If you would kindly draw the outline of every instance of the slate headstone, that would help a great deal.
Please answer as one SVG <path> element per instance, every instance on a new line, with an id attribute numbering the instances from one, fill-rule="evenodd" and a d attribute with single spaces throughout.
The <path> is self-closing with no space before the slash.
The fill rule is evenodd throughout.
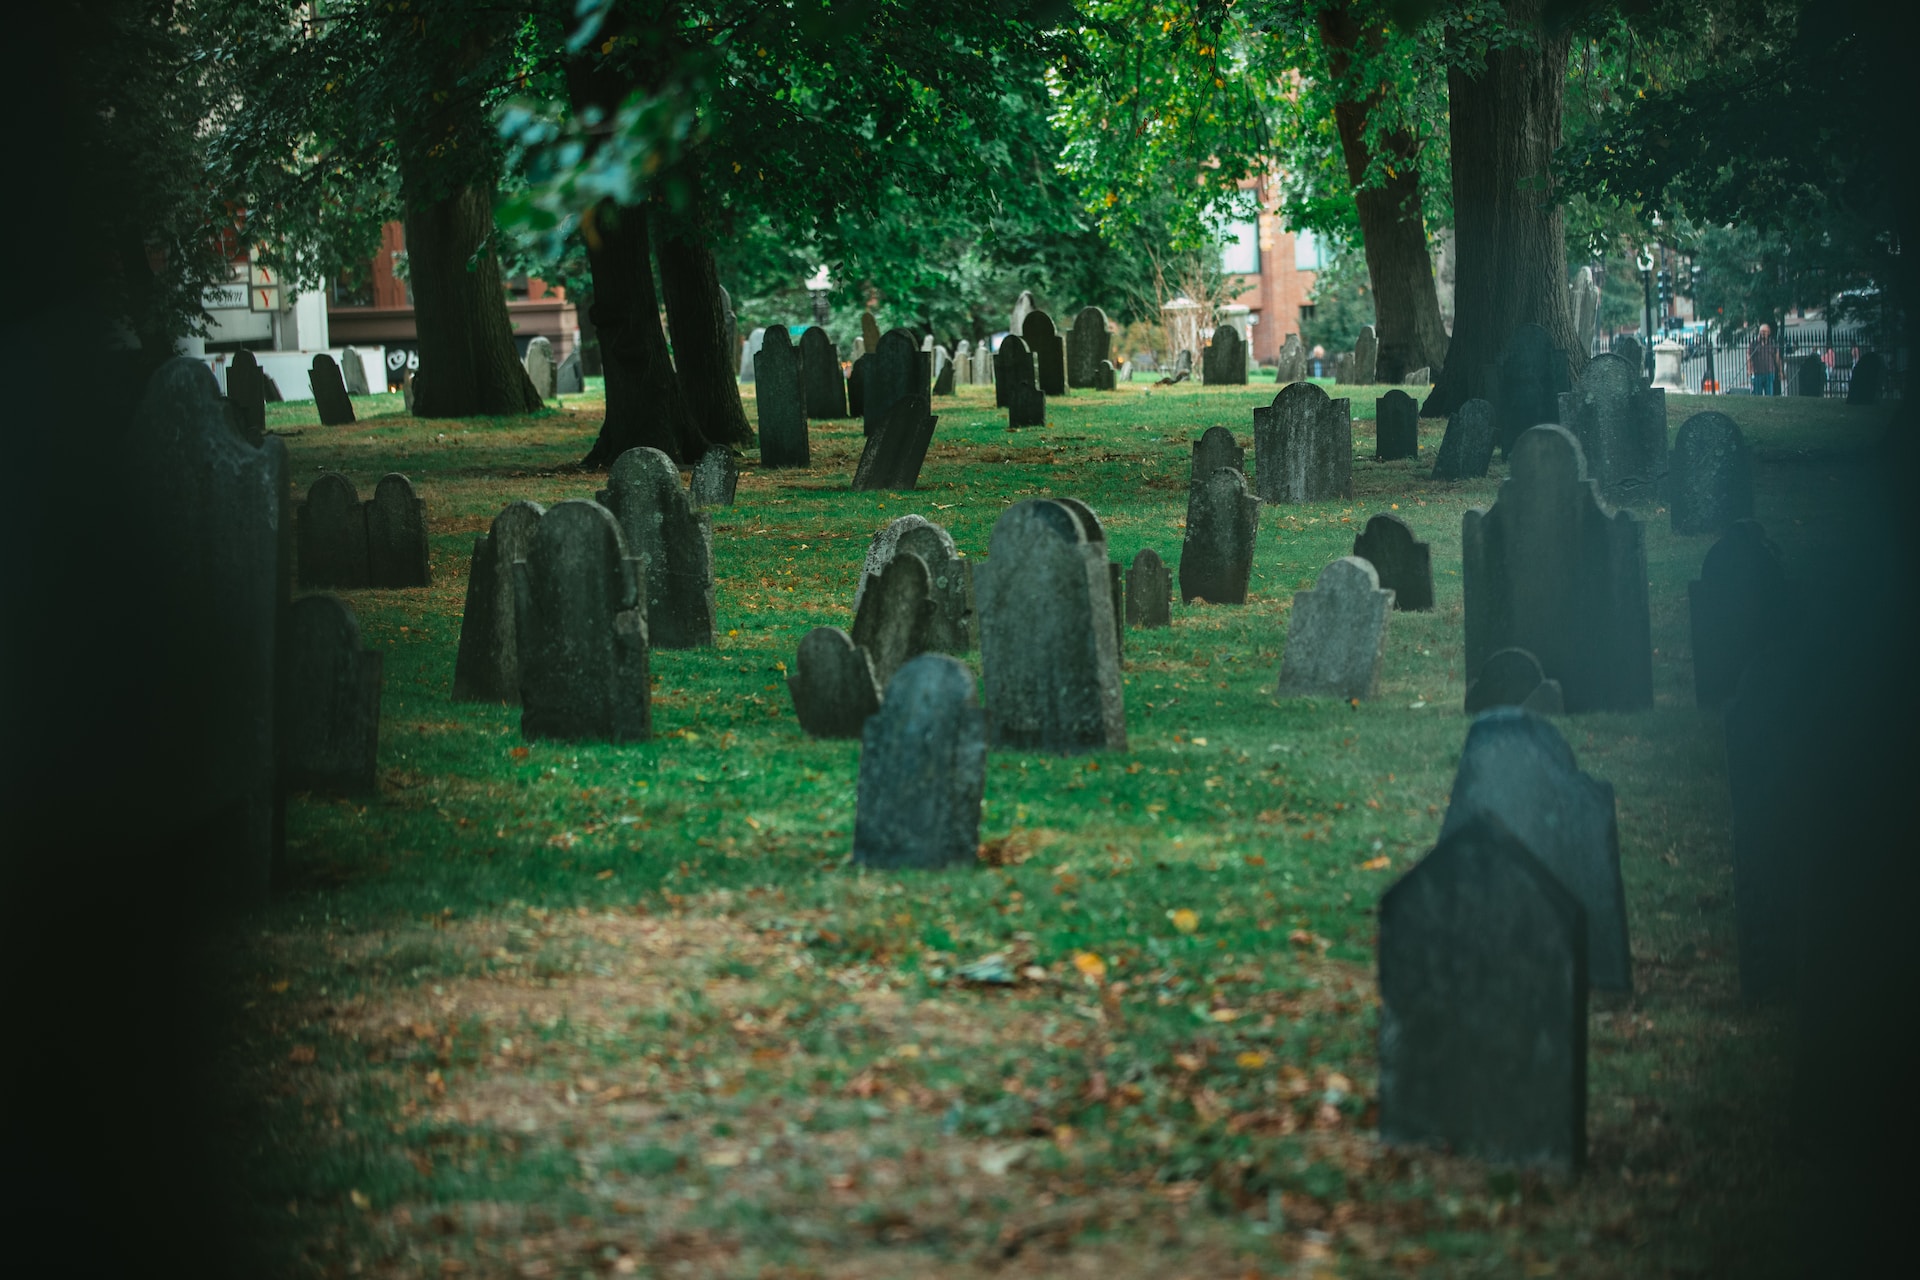
<path id="1" fill-rule="evenodd" d="M 1510 455 L 1514 444 L 1522 433 L 1538 425 L 1556 423 L 1559 418 L 1559 394 L 1570 389 L 1570 376 L 1566 354 L 1552 346 L 1547 330 L 1536 324 L 1518 324 L 1491 372 L 1496 428 L 1503 458 Z"/>
<path id="2" fill-rule="evenodd" d="M 1376 460 L 1385 461 L 1418 457 L 1418 402 L 1402 390 L 1394 389 L 1376 400 Z"/>
<path id="3" fill-rule="evenodd" d="M 555 396 L 584 394 L 585 388 L 584 382 L 585 376 L 583 360 L 580 350 L 576 347 L 558 365 L 555 372 Z"/>
<path id="4" fill-rule="evenodd" d="M 1547 678 L 1537 658 L 1525 649 L 1508 648 L 1494 652 L 1470 679 L 1463 702 L 1466 713 L 1472 715 L 1498 707 L 1515 706 L 1542 715 L 1558 715 L 1564 712 L 1564 698 L 1558 682 Z"/>
<path id="5" fill-rule="evenodd" d="M 518 703 L 520 695 L 516 639 L 513 564 L 526 558 L 533 534 L 546 508 L 534 502 L 516 501 L 495 517 L 487 534 L 475 539 L 456 660 L 452 692 L 453 700 Z"/>
<path id="6" fill-rule="evenodd" d="M 841 420 L 851 416 L 848 411 L 846 379 L 842 371 L 836 347 L 824 329 L 816 325 L 807 328 L 802 334 L 799 345 L 805 400 L 805 418 L 817 420 Z"/>
<path id="7" fill-rule="evenodd" d="M 1486 476 L 1498 443 L 1493 406 L 1485 399 L 1468 399 L 1450 416 L 1432 474 L 1434 480 L 1458 480 Z"/>
<path id="8" fill-rule="evenodd" d="M 361 648 L 358 625 L 352 610 L 335 596 L 310 595 L 293 603 L 287 614 L 288 632 L 282 651 L 278 729 L 282 746 L 283 785 L 289 790 L 337 794 L 369 793 L 377 787 L 377 750 L 381 695 L 382 655 Z"/>
<path id="9" fill-rule="evenodd" d="M 1387 620 L 1393 606 L 1393 592 L 1381 589 L 1372 564 L 1351 555 L 1331 562 L 1322 570 L 1313 589 L 1294 594 L 1277 692 L 1281 697 L 1312 696 L 1367 700 L 1375 697 L 1384 653 Z"/>
<path id="10" fill-rule="evenodd" d="M 1778 640 L 1787 629 L 1795 611 L 1779 552 L 1756 521 L 1745 519 L 1733 522 L 1706 555 L 1699 578 L 1688 585 L 1692 657 L 1697 705 L 1704 709 L 1720 708 L 1735 696 L 1742 674 L 1767 645 Z"/>
<path id="11" fill-rule="evenodd" d="M 523 362 L 528 377 L 540 399 L 544 401 L 552 398 L 556 384 L 554 360 L 550 341 L 543 336 L 536 336 L 530 340 Z"/>
<path id="12" fill-rule="evenodd" d="M 1045 395 L 1038 389 L 1032 356 L 1024 340 L 1016 336 L 1010 335 L 1003 340 L 994 356 L 996 405 L 1008 408 L 1010 429 L 1045 426 Z"/>
<path id="13" fill-rule="evenodd" d="M 1677 534 L 1714 533 L 1753 516 L 1753 490 L 1750 454 L 1738 424 L 1725 413 L 1705 411 L 1691 415 L 1678 430 L 1667 477 L 1671 530 Z"/>
<path id="14" fill-rule="evenodd" d="M 243 349 L 235 353 L 227 372 L 227 396 L 241 424 L 241 435 L 249 442 L 258 446 L 264 438 L 266 393 L 265 376 L 253 352 Z"/>
<path id="15" fill-rule="evenodd" d="M 1131 627 L 1145 629 L 1170 627 L 1172 577 L 1158 553 L 1151 548 L 1144 548 L 1135 555 L 1125 577 L 1126 622 Z"/>
<path id="16" fill-rule="evenodd" d="M 1112 391 L 1117 389 L 1119 376 L 1110 360 L 1102 360 L 1095 373 L 1092 389 L 1104 391 Z M 1128 372 L 1129 381 L 1131 376 L 1130 368 Z"/>
<path id="17" fill-rule="evenodd" d="M 1298 333 L 1289 333 L 1277 357 L 1276 370 L 1276 381 L 1282 384 L 1303 380 L 1307 377 L 1306 354 Z"/>
<path id="18" fill-rule="evenodd" d="M 1826 384 L 1826 367 L 1822 358 L 1818 353 L 1809 353 L 1790 362 L 1791 394 L 1799 397 L 1818 398 L 1825 396 Z"/>
<path id="19" fill-rule="evenodd" d="M 995 354 L 989 341 L 983 339 L 973 353 L 972 384 L 982 386 L 993 385 L 995 381 Z"/>
<path id="20" fill-rule="evenodd" d="M 1088 305 L 1077 314 L 1067 336 L 1067 379 L 1069 388 L 1098 388 L 1101 363 L 1110 360 L 1111 342 L 1107 316 L 1101 308 Z"/>
<path id="21" fill-rule="evenodd" d="M 1258 532 L 1259 499 L 1247 493 L 1245 476 L 1236 469 L 1223 467 L 1213 471 L 1204 481 L 1190 488 L 1185 532 L 1179 566 L 1182 603 L 1245 604 Z"/>
<path id="22" fill-rule="evenodd" d="M 1868 352 L 1861 355 L 1853 364 L 1849 377 L 1846 401 L 1849 405 L 1875 405 L 1879 403 L 1885 380 L 1886 360 L 1879 352 Z"/>
<path id="23" fill-rule="evenodd" d="M 903 328 L 889 331 L 880 341 L 878 348 L 868 357 L 862 390 L 864 431 L 868 437 L 873 437 L 896 404 L 908 399 L 926 400 L 930 391 L 929 366 L 912 331 Z"/>
<path id="24" fill-rule="evenodd" d="M 738 483 L 738 468 L 732 452 L 725 447 L 716 446 L 703 453 L 690 472 L 690 495 L 695 505 L 702 508 L 728 507 L 733 505 Z"/>
<path id="25" fill-rule="evenodd" d="M 853 642 L 868 654 L 877 681 L 883 690 L 898 669 L 914 657 L 933 648 L 931 640 L 935 611 L 931 570 L 914 552 L 897 550 L 877 576 L 868 582 L 859 602 L 851 632 Z"/>
<path id="26" fill-rule="evenodd" d="M 1050 316 L 1044 311 L 1035 309 L 1028 314 L 1022 324 L 1020 335 L 1035 359 L 1037 385 L 1042 393 L 1049 396 L 1061 396 L 1067 393 L 1066 370 L 1066 346 L 1064 337 L 1059 334 Z"/>
<path id="27" fill-rule="evenodd" d="M 1189 491 L 1198 487 L 1217 470 L 1227 467 L 1245 473 L 1245 450 L 1238 445 L 1232 432 L 1224 426 L 1215 426 L 1207 429 L 1193 445 L 1189 482 Z"/>
<path id="28" fill-rule="evenodd" d="M 905 491 L 914 489 L 938 420 L 929 410 L 930 404 L 927 390 L 923 386 L 917 393 L 896 402 L 879 423 L 876 433 L 868 438 L 858 463 L 851 487 L 856 491 L 894 490 Z"/>
<path id="29" fill-rule="evenodd" d="M 1622 359 L 1640 375 L 1644 386 L 1647 375 L 1647 356 L 1645 347 L 1638 339 L 1630 336 L 1623 336 L 1616 339 L 1611 345 L 1611 353 Z"/>
<path id="30" fill-rule="evenodd" d="M 1590 361 L 1574 389 L 1562 395 L 1558 421 L 1579 440 L 1591 476 L 1603 498 L 1615 502 L 1645 501 L 1656 497 L 1668 471 L 1667 424 L 1664 388 L 1647 388 L 1635 370 L 1615 354 L 1603 354 Z"/>
<path id="31" fill-rule="evenodd" d="M 410 482 L 403 474 L 389 473 L 378 482 L 373 498 L 367 502 L 365 515 L 368 567 L 368 585 L 375 588 L 406 588 L 430 586 L 430 565 L 424 500 L 416 497 Z"/>
<path id="32" fill-rule="evenodd" d="M 876 533 L 870 542 L 854 602 L 856 612 L 861 608 L 866 592 L 899 551 L 909 551 L 921 557 L 931 575 L 934 609 L 925 648 L 957 654 L 973 648 L 973 598 L 972 561 L 962 557 L 947 530 L 913 513 L 890 522 Z"/>
<path id="33" fill-rule="evenodd" d="M 864 392 L 867 370 L 871 362 L 869 357 L 863 354 L 856 353 L 847 376 L 846 390 L 847 394 L 848 417 L 864 419 L 865 405 Z"/>
<path id="34" fill-rule="evenodd" d="M 368 538 L 366 511 L 353 484 L 342 475 L 327 472 L 315 480 L 297 511 L 298 578 L 304 588 L 358 589 L 369 585 Z"/>
<path id="35" fill-rule="evenodd" d="M 1374 325 L 1363 325 L 1355 340 L 1351 378 L 1354 383 L 1362 385 L 1371 385 L 1375 383 L 1377 372 L 1378 340 Z"/>
<path id="36" fill-rule="evenodd" d="M 1326 501 L 1352 497 L 1352 436 L 1350 400 L 1331 400 L 1319 385 L 1298 381 L 1281 388 L 1269 406 L 1254 408 L 1256 491 L 1261 500 L 1270 504 Z"/>
<path id="37" fill-rule="evenodd" d="M 934 869 L 973 864 L 977 858 L 986 750 L 983 718 L 971 672 L 959 660 L 940 654 L 923 654 L 905 665 L 887 686 L 881 710 L 866 721 L 862 737 L 853 855 L 856 864 L 883 869 Z"/>
<path id="38" fill-rule="evenodd" d="M 342 353 L 341 369 L 345 388 L 349 395 L 370 395 L 363 354 L 353 347 L 345 347 Z"/>
<path id="39" fill-rule="evenodd" d="M 943 345 L 935 348 L 933 355 L 933 395 L 950 396 L 955 395 L 956 364 L 953 357 Z"/>
<path id="40" fill-rule="evenodd" d="M 802 354 L 791 345 L 784 325 L 766 330 L 759 352 L 754 356 L 756 401 L 762 465 L 770 469 L 810 466 L 810 443 L 806 397 L 802 379 Z"/>
<path id="41" fill-rule="evenodd" d="M 742 383 L 757 383 L 757 372 L 755 366 L 755 359 L 764 344 L 767 331 L 766 327 L 755 327 L 749 334 L 741 348 L 738 378 Z"/>
<path id="42" fill-rule="evenodd" d="M 517 653 L 521 676 L 522 735 L 526 740 L 643 741 L 651 736 L 648 624 L 643 565 L 628 553 L 618 519 L 598 503 L 575 500 L 557 503 L 541 517 L 528 544 L 526 558 L 514 564 Z"/>
<path id="43" fill-rule="evenodd" d="M 1394 592 L 1394 608 L 1406 611 L 1429 611 L 1434 605 L 1433 582 L 1429 544 L 1417 540 L 1409 525 L 1398 516 L 1390 513 L 1379 513 L 1370 518 L 1362 533 L 1355 540 L 1351 554 L 1369 562 L 1375 569 L 1380 586 Z"/>
<path id="44" fill-rule="evenodd" d="M 880 688 L 866 651 L 855 645 L 849 635 L 842 629 L 824 626 L 813 629 L 802 639 L 788 683 L 798 721 L 807 735 L 822 739 L 859 738 L 866 720 L 880 709 Z"/>
<path id="45" fill-rule="evenodd" d="M 1202 354 L 1202 382 L 1207 385 L 1246 385 L 1248 380 L 1248 358 L 1247 347 L 1237 328 L 1230 324 L 1222 324 L 1217 327 Z"/>
<path id="46" fill-rule="evenodd" d="M 351 424 L 356 420 L 339 367 L 330 354 L 322 352 L 314 357 L 310 373 L 310 383 L 321 424 L 329 426 Z"/>
<path id="47" fill-rule="evenodd" d="M 613 514 L 623 536 L 626 553 L 641 566 L 649 647 L 679 649 L 710 646 L 714 643 L 715 606 L 710 519 L 695 508 L 680 484 L 677 467 L 663 452 L 645 447 L 624 451 L 610 469 L 607 487 L 596 495 L 600 504 Z"/>

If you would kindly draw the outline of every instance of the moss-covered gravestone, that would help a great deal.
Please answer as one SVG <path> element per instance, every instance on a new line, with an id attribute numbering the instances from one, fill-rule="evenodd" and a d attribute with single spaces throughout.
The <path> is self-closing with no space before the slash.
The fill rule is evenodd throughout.
<path id="1" fill-rule="evenodd" d="M 524 739 L 622 742 L 643 741 L 651 736 L 648 627 L 641 563 L 629 554 L 614 514 L 595 502 L 567 501 L 550 508 L 538 523 L 523 560 L 515 564 L 516 638 L 522 700 L 521 728 Z"/>
<path id="2" fill-rule="evenodd" d="M 802 640 L 787 682 L 801 728 L 813 738 L 859 738 L 867 719 L 879 710 L 881 693 L 868 653 L 839 628 L 818 626 Z"/>
<path id="3" fill-rule="evenodd" d="M 864 723 L 852 859 L 858 864 L 881 869 L 931 869 L 975 863 L 977 857 L 986 750 L 984 727 L 971 673 L 964 664 L 946 655 L 924 654 L 905 665 L 889 685 L 883 706 Z"/>
<path id="4" fill-rule="evenodd" d="M 615 516 L 629 552 L 643 567 L 649 645 L 661 648 L 678 649 L 710 646 L 714 642 L 715 607 L 710 520 L 692 506 L 672 460 L 658 450 L 642 447 L 623 452 L 610 469 L 607 486 L 597 494 L 600 504 Z"/>
<path id="5" fill-rule="evenodd" d="M 352 424 L 356 419 L 340 368 L 330 354 L 320 353 L 314 357 L 310 372 L 310 384 L 321 424 L 329 426 Z"/>

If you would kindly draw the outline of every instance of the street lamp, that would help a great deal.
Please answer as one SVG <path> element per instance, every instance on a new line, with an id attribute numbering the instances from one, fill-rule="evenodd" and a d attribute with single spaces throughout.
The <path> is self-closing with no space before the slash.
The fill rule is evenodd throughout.
<path id="1" fill-rule="evenodd" d="M 1643 357 L 1645 364 L 1644 372 L 1650 381 L 1654 371 L 1652 331 L 1652 292 L 1654 259 L 1650 248 L 1643 247 L 1639 254 L 1637 262 L 1643 281 Z"/>

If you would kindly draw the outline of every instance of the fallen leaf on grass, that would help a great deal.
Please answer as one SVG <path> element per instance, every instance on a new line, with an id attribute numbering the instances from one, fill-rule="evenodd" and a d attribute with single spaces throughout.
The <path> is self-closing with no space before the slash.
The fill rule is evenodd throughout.
<path id="1" fill-rule="evenodd" d="M 1391 866 L 1391 858 L 1383 855 L 1366 861 L 1360 864 L 1362 870 L 1373 871 L 1386 869 Z"/>
<path id="2" fill-rule="evenodd" d="M 1200 919 L 1196 912 L 1188 908 L 1171 909 L 1166 913 L 1168 918 L 1173 924 L 1177 931 L 1183 934 L 1193 934 L 1196 930 Z"/>
<path id="3" fill-rule="evenodd" d="M 317 1057 L 317 1051 L 314 1046 L 302 1044 L 294 1047 L 288 1055 L 288 1061 L 295 1064 L 304 1065 L 315 1063 Z"/>
<path id="4" fill-rule="evenodd" d="M 1074 955 L 1073 962 L 1076 969 L 1086 977 L 1096 982 L 1104 978 L 1107 972 L 1107 965 L 1097 953 L 1082 951 Z"/>

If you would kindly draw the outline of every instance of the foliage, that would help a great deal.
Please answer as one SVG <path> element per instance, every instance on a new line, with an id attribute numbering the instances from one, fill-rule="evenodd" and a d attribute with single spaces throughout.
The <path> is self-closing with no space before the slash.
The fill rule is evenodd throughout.
<path id="1" fill-rule="evenodd" d="M 1315 315 L 1300 322 L 1302 344 L 1309 352 L 1318 344 L 1330 354 L 1352 349 L 1362 327 L 1376 322 L 1376 316 L 1365 257 L 1355 248 L 1333 256 L 1317 275 L 1312 302 Z"/>

